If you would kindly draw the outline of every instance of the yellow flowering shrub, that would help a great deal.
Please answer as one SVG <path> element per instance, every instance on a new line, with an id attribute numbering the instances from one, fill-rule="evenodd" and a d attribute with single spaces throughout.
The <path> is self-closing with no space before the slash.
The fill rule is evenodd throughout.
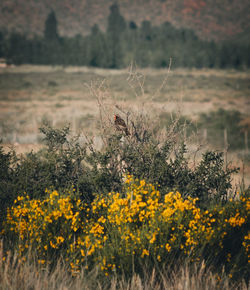
<path id="1" fill-rule="evenodd" d="M 34 199 L 30 199 L 28 195 L 17 197 L 12 207 L 8 209 L 5 225 L 6 229 L 2 232 L 5 233 L 7 230 L 15 233 L 19 253 L 21 257 L 29 248 L 36 250 L 40 261 L 44 261 L 49 256 L 56 250 L 63 248 L 70 243 L 75 232 L 84 227 L 83 220 L 80 216 L 83 214 L 84 207 L 79 199 L 78 200 L 66 195 L 61 196 L 57 191 L 47 191 L 47 197 L 42 200 Z"/>
<path id="2" fill-rule="evenodd" d="M 179 192 L 172 192 L 162 195 L 157 187 L 142 180 L 135 180 L 132 176 L 128 175 L 124 185 L 123 193 L 111 192 L 105 195 L 97 195 L 92 204 L 84 204 L 73 193 L 61 194 L 56 191 L 47 191 L 47 196 L 43 199 L 30 199 L 28 195 L 18 197 L 11 208 L 9 208 L 2 235 L 6 237 L 14 236 L 21 258 L 30 247 L 37 252 L 39 264 L 50 263 L 55 257 L 63 256 L 68 261 L 73 273 L 77 273 L 81 267 L 90 268 L 97 263 L 106 275 L 113 271 L 131 271 L 131 265 L 139 265 L 146 262 L 149 266 L 156 262 L 165 264 L 172 257 L 189 257 L 193 260 L 208 257 L 212 254 L 216 259 L 216 263 L 225 263 L 232 274 L 237 271 L 239 254 L 241 267 L 246 267 L 249 259 L 249 197 L 243 196 L 238 200 L 230 201 L 226 205 L 214 207 L 210 210 L 203 210 L 197 206 L 197 199 L 190 198 L 184 199 Z"/>

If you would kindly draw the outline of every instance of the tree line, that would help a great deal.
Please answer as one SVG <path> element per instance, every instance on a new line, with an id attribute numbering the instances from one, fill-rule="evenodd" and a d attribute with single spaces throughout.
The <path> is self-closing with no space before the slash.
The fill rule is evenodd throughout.
<path id="1" fill-rule="evenodd" d="M 8 63 L 19 64 L 30 63 L 28 64 L 59 65 L 79 65 L 108 68 L 120 68 L 128 66 L 132 62 L 136 63 L 139 67 L 157 67 L 155 68 L 167 67 L 171 57 L 174 67 L 195 67 L 199 68 L 203 67 L 214 68 L 246 68 L 250 67 L 249 44 L 243 44 L 230 41 L 218 43 L 211 41 L 200 40 L 192 30 L 184 29 L 178 29 L 166 22 L 159 26 L 152 26 L 151 21 L 143 21 L 139 27 L 134 21 L 126 22 L 121 14 L 118 5 L 115 4 L 110 7 L 110 12 L 107 23 L 107 28 L 104 33 L 97 24 L 92 27 L 90 34 L 86 36 L 78 35 L 71 37 L 64 37 L 59 35 L 57 27 L 57 21 L 55 12 L 51 11 L 46 19 L 44 32 L 43 36 L 35 36 L 31 38 L 16 32 L 8 34 L 0 31 L 0 57 L 6 59 Z"/>

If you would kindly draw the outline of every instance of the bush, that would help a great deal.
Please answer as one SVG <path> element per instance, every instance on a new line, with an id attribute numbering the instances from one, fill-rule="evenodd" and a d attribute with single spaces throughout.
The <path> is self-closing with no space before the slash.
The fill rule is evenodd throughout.
<path id="1" fill-rule="evenodd" d="M 45 197 L 40 199 L 32 199 L 27 195 L 18 197 L 8 212 L 3 234 L 12 247 L 17 245 L 20 257 L 26 256 L 28 249 L 37 254 L 38 263 L 53 265 L 57 257 L 61 257 L 70 264 L 73 273 L 77 273 L 83 267 L 90 269 L 98 264 L 104 274 L 109 275 L 113 272 L 130 276 L 134 273 L 142 274 L 146 264 L 148 270 L 152 270 L 156 265 L 161 269 L 173 267 L 177 260 L 187 259 L 191 262 L 197 262 L 206 259 L 208 263 L 217 270 L 224 268 L 234 278 L 247 278 L 249 247 L 249 219 L 248 215 L 250 198 L 246 195 L 241 195 L 237 201 L 230 200 L 224 207 L 220 205 L 208 210 L 201 209 L 196 205 L 197 199 L 192 198 L 184 199 L 179 192 L 171 192 L 164 194 L 162 199 L 158 188 L 142 180 L 137 180 L 128 175 L 120 192 L 113 192 L 97 196 L 91 204 L 83 203 L 73 190 L 66 194 L 55 191 L 47 191 Z"/>
<path id="2" fill-rule="evenodd" d="M 14 152 L 4 153 L 4 151 L 2 147 L 0 147 L 0 201 L 1 205 L 0 218 L 0 223 L 4 219 L 7 206 L 10 206 L 13 202 L 18 193 L 16 190 L 14 183 L 13 185 L 13 180 L 15 168 L 13 168 L 13 163 L 15 163 L 16 157 L 15 153 Z"/>
<path id="3" fill-rule="evenodd" d="M 238 170 L 228 168 L 228 164 L 224 170 L 223 154 L 214 152 L 208 152 L 204 154 L 199 164 L 192 170 L 188 165 L 189 160 L 186 156 L 186 147 L 182 140 L 180 129 L 181 124 L 177 122 L 172 124 L 162 135 L 158 125 L 150 126 L 150 120 L 146 120 L 142 115 L 136 118 L 131 118 L 128 125 L 131 134 L 127 136 L 115 130 L 113 125 L 109 126 L 103 125 L 104 131 L 102 135 L 103 145 L 102 150 L 97 150 L 91 141 L 86 140 L 85 144 L 81 145 L 77 137 L 69 139 L 69 126 L 60 129 L 56 129 L 47 124 L 40 129 L 44 136 L 45 148 L 36 153 L 31 152 L 24 156 L 18 156 L 13 152 L 5 154 L 1 148 L 0 155 L 1 170 L 0 197 L 3 213 L 19 194 L 28 192 L 31 198 L 40 198 L 44 193 L 45 188 L 54 189 L 64 192 L 73 186 L 83 201 L 90 203 L 98 193 L 107 193 L 111 191 L 121 191 L 124 174 L 131 173 L 135 178 L 144 179 L 160 186 L 160 191 L 165 192 L 176 190 L 180 192 L 185 196 L 187 194 L 194 198 L 199 197 L 200 206 L 208 207 L 211 202 L 226 199 L 231 186 L 231 174 Z"/>
<path id="4" fill-rule="evenodd" d="M 93 150 L 88 160 L 91 164 L 94 175 L 104 181 L 99 189 L 100 181 L 95 182 L 100 192 L 106 192 L 112 190 L 120 190 L 123 174 L 130 173 L 136 178 L 141 179 L 145 179 L 149 182 L 160 185 L 160 190 L 165 192 L 175 190 L 180 191 L 184 196 L 186 192 L 193 197 L 199 197 L 199 202 L 208 207 L 212 200 L 226 200 L 228 192 L 231 187 L 231 174 L 238 171 L 234 168 L 229 168 L 229 165 L 224 166 L 223 154 L 211 151 L 203 154 L 202 159 L 196 167 L 191 169 L 189 165 L 189 160 L 186 154 L 187 150 L 183 138 L 183 130 L 187 124 L 178 118 L 175 122 L 170 123 L 164 132 L 157 121 L 148 120 L 145 116 L 131 117 L 128 123 L 131 135 L 126 137 L 124 134 L 112 131 L 112 127 L 108 127 L 103 135 L 104 145 L 103 150 L 99 151 Z"/>

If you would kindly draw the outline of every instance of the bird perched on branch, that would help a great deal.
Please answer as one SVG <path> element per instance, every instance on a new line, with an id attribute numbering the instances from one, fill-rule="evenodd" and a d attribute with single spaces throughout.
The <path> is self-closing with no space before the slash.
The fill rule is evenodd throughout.
<path id="1" fill-rule="evenodd" d="M 115 114 L 114 117 L 114 123 L 117 130 L 122 131 L 128 136 L 130 135 L 130 133 L 125 122 L 120 116 Z"/>

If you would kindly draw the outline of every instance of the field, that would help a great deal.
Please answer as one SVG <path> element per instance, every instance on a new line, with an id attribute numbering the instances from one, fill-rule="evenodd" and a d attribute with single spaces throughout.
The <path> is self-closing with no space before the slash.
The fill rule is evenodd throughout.
<path id="1" fill-rule="evenodd" d="M 99 114 L 98 97 L 102 99 L 111 114 L 120 111 L 116 108 L 128 111 L 144 112 L 151 116 L 160 116 L 166 113 L 183 115 L 190 119 L 195 127 L 201 113 L 208 113 L 222 108 L 226 110 L 237 110 L 245 116 L 249 116 L 250 108 L 250 71 L 220 70 L 188 70 L 184 69 L 168 70 L 158 70 L 150 69 L 138 70 L 134 68 L 125 70 L 109 70 L 80 67 L 65 67 L 27 66 L 0 68 L 0 127 L 1 137 L 6 149 L 13 144 L 18 153 L 27 152 L 41 148 L 41 136 L 38 129 L 44 121 L 50 122 L 54 127 L 61 127 L 67 124 L 71 125 L 72 134 L 88 134 L 96 137 L 95 141 L 97 146 L 101 146 L 97 131 Z M 245 183 L 249 185 L 249 159 L 243 150 L 237 150 L 228 154 L 229 161 L 241 166 L 241 174 L 236 177 L 235 182 L 240 183 L 244 174 Z M 203 141 L 203 150 L 213 145 Z M 224 147 L 213 146 L 213 148 L 224 151 Z M 199 137 L 198 143 L 202 143 L 203 139 Z M 244 173 L 242 166 L 244 162 Z M 190 151 L 194 147 L 190 146 Z"/>
<path id="2" fill-rule="evenodd" d="M 113 70 L 93 69 L 82 67 L 14 66 L 0 69 L 0 125 L 2 144 L 0 148 L 0 289 L 200 289 L 248 289 L 249 283 L 250 244 L 249 225 L 250 200 L 249 196 L 250 172 L 249 143 L 250 75 L 249 71 L 189 70 L 163 70 L 143 69 Z M 123 124 L 114 121 L 113 114 L 119 114 L 127 123 Z"/>

